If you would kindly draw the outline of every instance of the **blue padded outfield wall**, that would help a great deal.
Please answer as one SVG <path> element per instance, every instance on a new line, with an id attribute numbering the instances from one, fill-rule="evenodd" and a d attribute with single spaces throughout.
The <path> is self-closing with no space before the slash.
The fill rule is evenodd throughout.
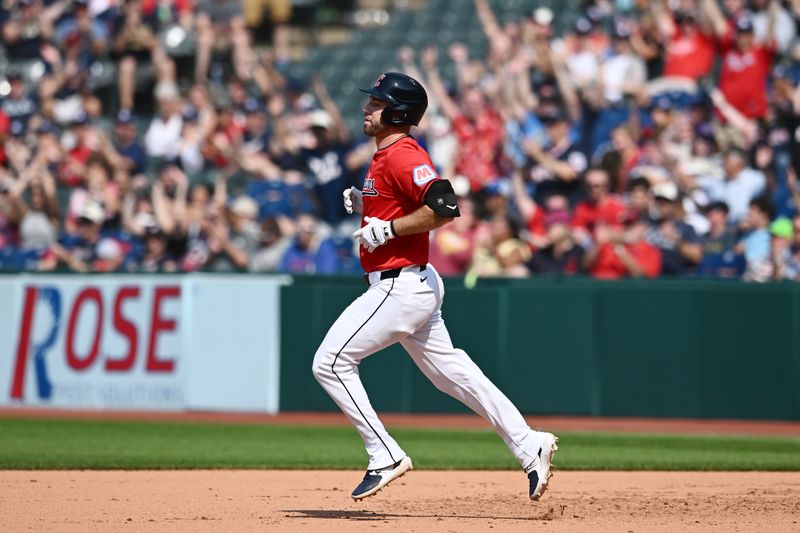
<path id="1" fill-rule="evenodd" d="M 476 362 L 524 413 L 623 416 L 729 418 L 800 420 L 800 284 L 754 284 L 681 280 L 599 282 L 585 279 L 481 280 L 475 289 L 465 289 L 462 279 L 447 279 L 444 316 L 455 345 L 466 350 Z M 332 410 L 336 407 L 315 381 L 310 370 L 314 352 L 337 315 L 366 288 L 360 278 L 295 278 L 293 285 L 281 287 L 281 353 L 280 410 Z M 402 412 L 467 412 L 464 406 L 435 389 L 420 372 L 398 344 L 366 359 L 359 368 L 376 410 Z"/>

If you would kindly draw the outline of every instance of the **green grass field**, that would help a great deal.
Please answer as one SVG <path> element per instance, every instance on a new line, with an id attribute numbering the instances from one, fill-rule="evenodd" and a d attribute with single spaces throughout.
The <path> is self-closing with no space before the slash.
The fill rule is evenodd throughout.
<path id="1" fill-rule="evenodd" d="M 366 454 L 355 430 L 348 427 L 333 427 L 121 421 L 56 420 L 0 418 L 0 469 L 182 469 L 205 468 L 360 469 L 366 466 Z M 560 449 L 555 462 L 559 469 L 631 470 L 800 470 L 800 438 L 754 438 L 749 437 L 582 433 L 560 433 Z M 389 428 L 421 469 L 513 469 L 517 467 L 501 440 L 492 431 Z"/>

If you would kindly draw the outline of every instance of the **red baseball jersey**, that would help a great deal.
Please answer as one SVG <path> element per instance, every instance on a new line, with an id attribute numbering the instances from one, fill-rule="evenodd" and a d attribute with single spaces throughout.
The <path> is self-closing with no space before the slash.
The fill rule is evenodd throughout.
<path id="1" fill-rule="evenodd" d="M 427 189 L 432 183 L 440 178 L 428 155 L 412 137 L 405 137 L 385 148 L 378 150 L 374 155 L 362 188 L 363 216 L 373 217 L 388 221 L 410 214 L 421 206 Z M 380 271 L 413 265 L 424 265 L 428 263 L 429 245 L 429 232 L 397 237 L 378 247 L 371 253 L 364 247 L 359 248 L 362 267 L 366 272 Z M 362 227 L 366 224 L 362 217 Z"/>

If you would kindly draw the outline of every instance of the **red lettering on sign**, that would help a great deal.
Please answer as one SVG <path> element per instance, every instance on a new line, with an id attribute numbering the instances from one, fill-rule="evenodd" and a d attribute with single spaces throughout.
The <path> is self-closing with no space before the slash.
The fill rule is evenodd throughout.
<path id="1" fill-rule="evenodd" d="M 28 355 L 31 331 L 32 327 L 34 310 L 37 294 L 37 288 L 34 286 L 27 286 L 25 293 L 25 301 L 21 325 L 21 329 L 17 351 L 11 394 L 11 399 L 22 399 Z"/>
<path id="2" fill-rule="evenodd" d="M 174 368 L 175 360 L 169 360 L 161 359 L 156 353 L 157 336 L 159 332 L 175 331 L 176 323 L 174 319 L 162 318 L 160 313 L 162 299 L 172 298 L 176 298 L 180 296 L 180 286 L 173 286 L 171 287 L 156 287 L 153 299 L 152 318 L 148 348 L 146 368 L 151 372 L 171 372 Z"/>
<path id="3" fill-rule="evenodd" d="M 90 287 L 80 292 L 75 301 L 69 319 L 66 337 L 66 351 L 67 361 L 70 367 L 77 371 L 81 371 L 90 367 L 98 357 L 102 330 L 103 306 L 101 294 L 98 288 Z M 94 301 L 97 308 L 97 319 L 94 340 L 88 354 L 82 358 L 75 353 L 74 345 L 74 341 L 78 316 L 84 303 L 90 301 Z"/>
<path id="4" fill-rule="evenodd" d="M 113 320 L 114 328 L 118 332 L 128 340 L 128 351 L 126 356 L 120 359 L 107 358 L 105 368 L 109 371 L 114 371 L 125 372 L 130 371 L 135 362 L 138 346 L 138 334 L 135 324 L 122 315 L 122 310 L 125 300 L 138 298 L 141 290 L 137 287 L 121 287 L 115 299 Z"/>

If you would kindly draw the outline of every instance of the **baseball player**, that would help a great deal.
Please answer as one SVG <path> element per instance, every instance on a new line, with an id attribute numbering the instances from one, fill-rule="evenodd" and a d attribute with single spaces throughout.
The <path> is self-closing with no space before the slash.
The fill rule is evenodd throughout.
<path id="1" fill-rule="evenodd" d="M 386 430 L 371 405 L 358 374 L 358 365 L 366 357 L 397 342 L 403 346 L 423 373 L 441 390 L 461 401 L 489 422 L 505 442 L 528 476 L 530 499 L 537 500 L 546 490 L 557 439 L 552 433 L 532 431 L 514 405 L 482 372 L 463 350 L 454 348 L 441 314 L 444 291 L 442 279 L 428 261 L 429 231 L 448 223 L 459 214 L 456 196 L 449 182 L 439 177 L 428 155 L 409 134 L 410 126 L 418 124 L 427 107 L 427 94 L 419 82 L 404 74 L 389 72 L 380 75 L 372 87 L 360 90 L 370 95 L 364 109 L 363 133 L 375 139 L 377 148 L 360 192 L 355 188 L 343 191 L 346 211 L 363 213 L 361 228 L 352 235 L 360 244 L 360 256 L 369 286 L 366 292 L 349 305 L 331 327 L 314 357 L 312 373 L 357 429 L 370 456 L 366 474 L 351 496 L 355 501 L 371 496 L 413 468 L 411 459 Z"/>

